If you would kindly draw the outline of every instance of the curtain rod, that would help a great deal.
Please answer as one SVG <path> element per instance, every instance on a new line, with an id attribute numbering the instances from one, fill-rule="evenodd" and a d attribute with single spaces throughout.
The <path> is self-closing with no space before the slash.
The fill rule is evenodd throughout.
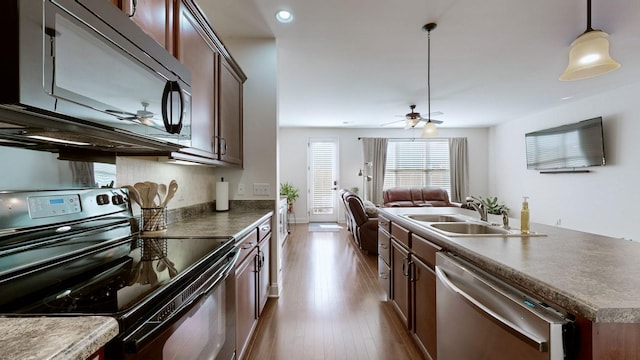
<path id="1" fill-rule="evenodd" d="M 445 140 L 451 139 L 448 137 L 439 137 L 435 138 L 387 138 L 385 139 L 392 140 L 406 140 L 417 141 L 415 140 L 421 141 L 425 141 L 441 139 L 447 139 Z M 361 140 L 366 137 L 359 137 L 356 139 Z M 374 137 L 369 137 L 372 138 L 376 138 Z"/>

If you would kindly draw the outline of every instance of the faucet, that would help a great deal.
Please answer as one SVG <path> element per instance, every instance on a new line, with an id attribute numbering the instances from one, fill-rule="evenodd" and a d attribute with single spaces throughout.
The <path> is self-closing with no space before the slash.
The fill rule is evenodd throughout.
<path id="1" fill-rule="evenodd" d="M 470 206 L 480 214 L 480 220 L 486 222 L 488 219 L 488 210 L 486 205 L 483 200 L 473 196 L 468 196 L 466 199 L 466 203 Z"/>
<path id="2" fill-rule="evenodd" d="M 509 230 L 511 229 L 509 224 L 509 220 L 508 211 L 506 210 L 502 210 L 501 213 L 502 214 L 503 226 L 504 229 Z"/>

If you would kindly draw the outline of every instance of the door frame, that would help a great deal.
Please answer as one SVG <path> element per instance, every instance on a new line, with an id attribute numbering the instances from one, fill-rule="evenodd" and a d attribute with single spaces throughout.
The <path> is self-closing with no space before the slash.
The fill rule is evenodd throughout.
<path id="1" fill-rule="evenodd" d="M 309 222 L 326 222 L 337 223 L 339 218 L 339 208 L 337 200 L 337 190 L 339 187 L 339 138 L 335 137 L 313 137 L 308 139 L 307 146 L 307 182 L 308 186 L 307 190 L 308 202 L 307 201 L 308 206 L 307 211 Z M 312 213 L 313 203 L 312 189 L 313 185 L 311 166 L 312 146 L 310 145 L 314 142 L 321 143 L 319 142 L 335 143 L 335 154 L 333 168 L 334 166 L 334 182 L 332 194 L 332 201 L 333 213 L 329 215 L 315 215 Z"/>

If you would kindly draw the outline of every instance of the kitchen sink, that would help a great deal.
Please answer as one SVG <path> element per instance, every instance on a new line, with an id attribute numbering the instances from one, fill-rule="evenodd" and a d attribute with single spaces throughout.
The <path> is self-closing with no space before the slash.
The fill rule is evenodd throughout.
<path id="1" fill-rule="evenodd" d="M 444 222 L 429 224 L 428 227 L 443 233 L 447 236 L 452 237 L 521 237 L 534 237 L 547 236 L 543 234 L 532 232 L 528 234 L 523 234 L 517 229 L 508 230 L 498 226 L 494 225 L 470 222 Z"/>
<path id="2" fill-rule="evenodd" d="M 405 216 L 413 220 L 425 222 L 464 222 L 466 219 L 450 215 L 436 215 L 414 214 Z"/>
<path id="3" fill-rule="evenodd" d="M 452 233 L 462 235 L 508 235 L 512 233 L 508 230 L 502 228 L 486 224 L 463 222 L 458 222 L 454 223 L 439 223 L 428 225 L 435 229 L 443 231 L 448 233 Z"/>

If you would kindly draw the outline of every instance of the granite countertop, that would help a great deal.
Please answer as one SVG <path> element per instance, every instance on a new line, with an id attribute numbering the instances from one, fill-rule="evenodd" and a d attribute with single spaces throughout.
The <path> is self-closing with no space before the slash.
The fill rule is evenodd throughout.
<path id="1" fill-rule="evenodd" d="M 273 215 L 273 211 L 265 209 L 234 209 L 224 212 L 214 212 L 203 215 L 188 217 L 184 217 L 179 221 L 168 224 L 166 237 L 203 237 L 232 236 L 239 239 L 268 218 Z"/>
<path id="2" fill-rule="evenodd" d="M 110 317 L 94 316 L 84 316 L 82 317 L 31 317 L 27 318 L 11 317 L 0 318 L 0 328 L 1 332 L 0 341 L 0 359 L 33 359 L 82 360 L 86 359 L 118 334 L 118 325 L 116 320 Z"/>
<path id="3" fill-rule="evenodd" d="M 97 316 L 79 316 L 77 317 L 0 317 L 0 359 L 28 359 L 39 360 L 49 359 L 66 360 L 85 359 L 117 335 L 119 330 L 117 322 L 114 318 Z M 167 237 L 208 237 L 233 236 L 238 240 L 272 215 L 273 211 L 266 209 L 238 209 L 225 212 L 212 212 L 198 215 L 186 214 L 178 214 L 178 220 L 168 225 Z"/>
<path id="4" fill-rule="evenodd" d="M 479 214 L 470 210 L 458 208 L 380 208 L 382 214 L 410 230 L 427 238 L 448 250 L 464 257 L 487 271 L 550 301 L 571 313 L 582 316 L 594 322 L 613 323 L 640 323 L 640 247 L 640 243 L 546 225 L 531 223 L 531 231 L 547 236 L 513 237 L 496 236 L 476 237 L 449 237 L 401 215 L 410 214 L 465 214 L 477 220 Z M 518 220 L 512 219 L 512 227 L 519 228 Z"/>

